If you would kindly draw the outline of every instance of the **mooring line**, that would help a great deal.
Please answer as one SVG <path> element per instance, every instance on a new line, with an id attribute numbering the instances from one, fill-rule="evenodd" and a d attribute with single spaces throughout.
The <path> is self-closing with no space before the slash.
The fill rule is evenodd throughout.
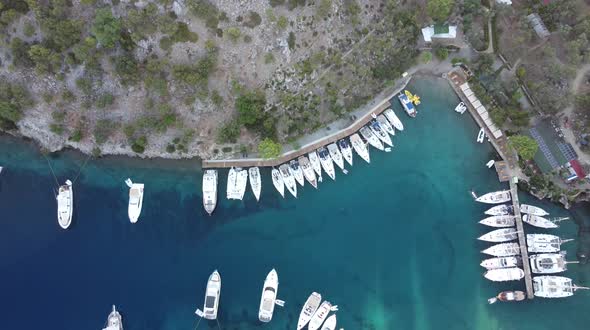
<path id="1" fill-rule="evenodd" d="M 89 154 L 84 162 L 81 167 L 80 167 L 78 172 L 75 178 L 72 183 L 73 185 L 76 182 L 80 175 L 82 171 L 85 167 L 88 161 L 91 157 L 93 155 Z"/>
<path id="2" fill-rule="evenodd" d="M 49 160 L 46 155 L 42 153 L 42 154 L 46 160 L 49 167 L 52 175 L 55 181 L 57 187 L 59 187 L 59 183 L 56 176 L 54 171 Z"/>

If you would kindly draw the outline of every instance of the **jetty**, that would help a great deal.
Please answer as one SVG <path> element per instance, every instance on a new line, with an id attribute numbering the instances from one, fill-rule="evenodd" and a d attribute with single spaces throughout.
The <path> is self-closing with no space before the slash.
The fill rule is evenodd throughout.
<path id="1" fill-rule="evenodd" d="M 517 181 L 516 177 L 509 181 L 513 207 L 514 214 L 516 221 L 517 230 L 520 249 L 524 273 L 525 284 L 526 288 L 526 294 L 528 299 L 534 299 L 534 294 L 532 280 L 532 275 L 531 271 L 527 246 L 526 241 L 526 235 L 525 235 L 523 222 L 520 210 L 520 204 L 518 194 Z"/>

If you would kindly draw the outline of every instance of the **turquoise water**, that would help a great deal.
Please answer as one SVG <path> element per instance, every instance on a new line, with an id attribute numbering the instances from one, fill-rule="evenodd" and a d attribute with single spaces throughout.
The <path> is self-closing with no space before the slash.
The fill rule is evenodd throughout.
<path id="1" fill-rule="evenodd" d="M 125 329 L 192 329 L 196 325 L 195 308 L 201 307 L 207 278 L 213 269 L 219 269 L 223 283 L 219 320 L 222 329 L 295 329 L 300 308 L 311 291 L 319 291 L 323 297 L 340 306 L 337 325 L 345 329 L 531 329 L 582 328 L 589 320 L 590 292 L 580 292 L 568 300 L 535 300 L 524 303 L 487 305 L 486 299 L 505 289 L 524 289 L 524 282 L 492 283 L 483 278 L 479 251 L 490 245 L 476 240 L 487 229 L 477 224 L 487 207 L 474 203 L 468 192 L 471 188 L 481 193 L 502 188 L 494 172 L 483 165 L 491 158 L 492 147 L 475 143 L 478 129 L 470 117 L 453 112 L 457 99 L 445 80 L 417 79 L 409 87 L 423 98 L 417 119 L 411 120 L 394 104 L 407 129 L 394 138 L 396 146 L 391 154 L 372 150 L 370 166 L 357 157 L 348 175 L 338 174 L 335 182 L 326 179 L 317 191 L 308 186 L 300 190 L 299 198 L 280 198 L 273 188 L 268 169 L 264 170 L 261 202 L 257 204 L 249 191 L 244 201 L 227 201 L 220 192 L 220 202 L 212 218 L 205 215 L 201 202 L 201 174 L 196 161 L 143 161 L 109 157 L 90 161 L 75 184 L 75 212 L 73 226 L 67 231 L 60 230 L 55 220 L 54 183 L 45 159 L 30 145 L 7 138 L 0 139 L 0 164 L 7 167 L 0 177 L 0 241 L 2 301 L 0 311 L 5 329 L 101 329 L 112 303 L 117 305 L 123 314 Z M 257 320 L 261 286 L 268 271 L 274 267 L 280 276 L 279 297 L 287 302 L 284 308 L 277 307 L 271 324 L 261 325 Z M 128 177 L 146 184 L 143 214 L 138 223 L 131 226 L 126 216 L 127 190 L 123 180 Z M 49 158 L 60 181 L 75 177 L 85 157 L 69 151 Z M 590 285 L 590 271 L 588 265 L 572 265 L 566 274 L 582 285 Z M 567 211 L 549 203 L 535 201 L 521 192 L 520 198 L 545 208 L 556 216 L 568 215 Z M 565 222 L 556 232 L 564 238 L 577 237 L 576 223 Z M 566 244 L 570 260 L 575 260 L 578 241 Z M 217 323 L 200 322 L 199 329 L 217 329 Z M 223 190 L 227 171 L 223 170 L 219 187 Z"/>

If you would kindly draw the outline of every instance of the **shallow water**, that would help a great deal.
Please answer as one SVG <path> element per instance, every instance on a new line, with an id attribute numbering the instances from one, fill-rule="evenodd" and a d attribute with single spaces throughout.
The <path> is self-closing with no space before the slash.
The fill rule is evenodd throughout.
<path id="1" fill-rule="evenodd" d="M 458 101 L 445 80 L 415 79 L 409 87 L 423 98 L 417 119 L 410 120 L 395 101 L 394 108 L 407 128 L 393 139 L 396 146 L 391 154 L 371 150 L 370 166 L 357 157 L 347 176 L 338 171 L 335 183 L 326 177 L 317 191 L 308 186 L 300 190 L 299 198 L 281 198 L 272 186 L 269 169 L 262 170 L 263 186 L 261 202 L 257 204 L 249 190 L 243 203 L 224 199 L 227 170 L 220 171 L 220 201 L 213 216 L 208 218 L 201 205 L 201 173 L 196 161 L 143 161 L 120 158 L 91 159 L 75 184 L 75 220 L 67 232 L 60 229 L 55 218 L 54 182 L 45 158 L 30 145 L 7 138 L 0 139 L 0 164 L 6 167 L 0 178 L 0 250 L 2 274 L 0 312 L 4 329 L 101 329 L 113 303 L 123 314 L 125 329 L 193 329 L 197 322 L 194 310 L 202 305 L 207 276 L 216 268 L 220 271 L 223 283 L 219 319 L 222 329 L 295 329 L 300 308 L 311 291 L 321 292 L 324 298 L 340 306 L 337 326 L 346 329 L 533 329 L 580 328 L 589 322 L 590 292 L 579 292 L 572 298 L 560 300 L 536 299 L 527 303 L 487 305 L 486 299 L 505 289 L 524 289 L 524 281 L 499 284 L 484 280 L 479 263 L 484 256 L 478 252 L 489 245 L 474 239 L 487 231 L 477 223 L 486 207 L 473 202 L 468 191 L 486 192 L 508 186 L 498 183 L 495 172 L 484 167 L 493 151 L 489 144 L 475 144 L 478 128 L 467 114 L 461 116 L 452 111 Z M 279 298 L 286 301 L 285 308 L 276 307 L 272 323 L 261 325 L 257 320 L 260 292 L 265 276 L 273 266 L 279 272 Z M 128 177 L 146 184 L 143 212 L 138 224 L 130 225 L 126 212 L 128 191 L 123 181 Z M 60 181 L 75 177 L 85 157 L 69 151 L 48 159 Z M 590 285 L 589 265 L 572 265 L 566 274 L 581 285 Z M 547 202 L 538 202 L 521 192 L 520 198 L 545 208 L 554 216 L 568 215 L 567 211 Z M 555 231 L 564 238 L 577 237 L 577 225 L 571 220 Z M 578 242 L 566 244 L 569 260 L 574 260 Z M 199 329 L 218 328 L 217 322 L 200 322 Z"/>

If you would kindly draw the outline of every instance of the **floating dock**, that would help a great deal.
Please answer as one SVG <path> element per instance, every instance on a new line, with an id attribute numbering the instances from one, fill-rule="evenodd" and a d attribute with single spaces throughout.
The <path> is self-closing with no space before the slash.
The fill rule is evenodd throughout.
<path id="1" fill-rule="evenodd" d="M 512 200 L 514 215 L 515 216 L 519 243 L 521 254 L 523 267 L 527 298 L 533 300 L 534 296 L 530 263 L 526 241 L 526 236 L 524 231 L 524 227 L 520 210 L 520 203 L 519 201 L 517 185 L 514 178 L 509 181 L 510 183 L 510 189 Z"/>

